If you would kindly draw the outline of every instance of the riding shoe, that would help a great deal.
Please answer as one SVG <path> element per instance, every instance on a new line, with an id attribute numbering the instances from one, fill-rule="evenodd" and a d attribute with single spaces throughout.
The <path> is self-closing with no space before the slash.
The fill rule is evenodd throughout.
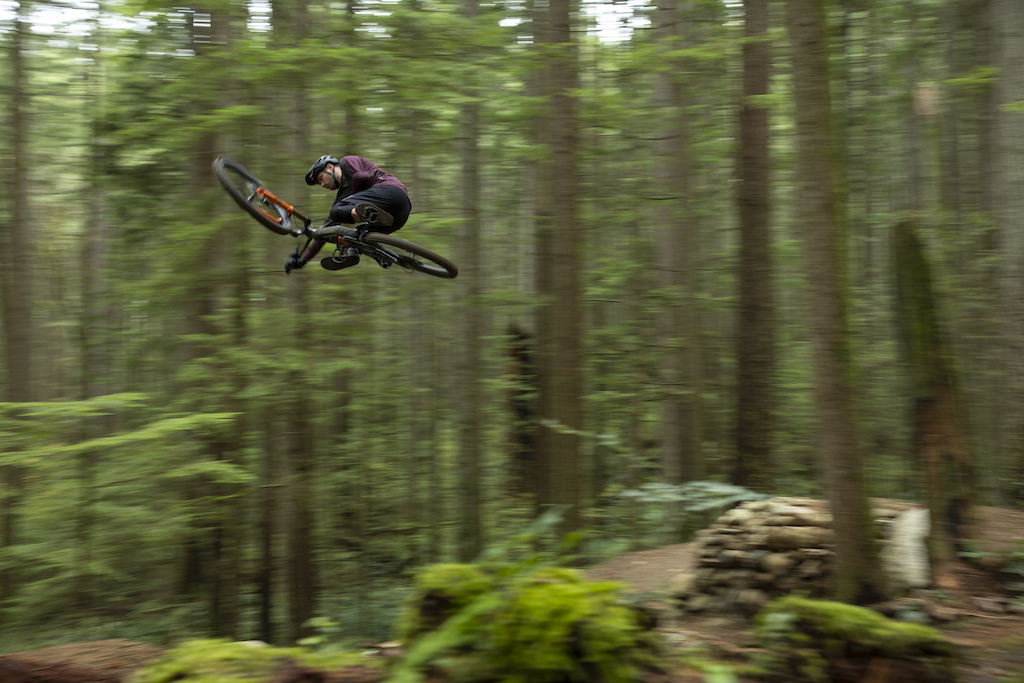
<path id="1" fill-rule="evenodd" d="M 334 271 L 353 266 L 359 263 L 360 259 L 358 252 L 353 248 L 349 247 L 342 256 L 333 256 L 322 259 L 320 263 L 323 268 Z"/>
<path id="2" fill-rule="evenodd" d="M 371 203 L 358 203 L 354 208 L 359 219 L 363 222 L 373 225 L 386 227 L 390 227 L 394 223 L 394 219 L 389 213 Z"/>

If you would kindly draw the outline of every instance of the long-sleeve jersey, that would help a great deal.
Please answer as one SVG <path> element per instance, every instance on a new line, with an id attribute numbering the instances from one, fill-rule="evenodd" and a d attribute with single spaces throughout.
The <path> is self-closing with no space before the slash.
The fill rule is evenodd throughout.
<path id="1" fill-rule="evenodd" d="M 350 155 L 341 158 L 342 181 L 330 212 L 331 218 L 340 223 L 350 223 L 352 203 L 345 199 L 355 193 L 364 191 L 376 185 L 388 185 L 398 187 L 408 196 L 408 189 L 393 175 L 381 169 L 368 159 L 360 156 Z M 301 257 L 304 261 L 308 261 L 314 257 L 324 245 L 324 240 L 315 239 L 303 253 Z M 381 206 L 386 210 L 390 207 Z"/>
<path id="2" fill-rule="evenodd" d="M 381 169 L 369 160 L 360 156 L 351 155 L 341 158 L 342 173 L 345 180 L 338 192 L 335 200 L 336 204 L 352 193 L 361 191 L 375 185 L 391 185 L 399 187 L 408 194 L 407 188 L 393 175 Z"/>

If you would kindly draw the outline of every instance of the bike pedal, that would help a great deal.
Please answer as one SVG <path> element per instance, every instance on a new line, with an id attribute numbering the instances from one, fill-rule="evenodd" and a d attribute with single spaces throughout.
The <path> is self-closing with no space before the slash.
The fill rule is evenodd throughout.
<path id="1" fill-rule="evenodd" d="M 349 255 L 351 256 L 338 257 L 332 256 L 321 259 L 320 263 L 323 268 L 329 270 L 338 270 L 356 265 L 360 259 L 358 255 Z"/>
<path id="2" fill-rule="evenodd" d="M 393 216 L 386 211 L 372 204 L 363 202 L 355 205 L 355 211 L 360 220 L 371 225 L 390 227 L 394 222 Z"/>

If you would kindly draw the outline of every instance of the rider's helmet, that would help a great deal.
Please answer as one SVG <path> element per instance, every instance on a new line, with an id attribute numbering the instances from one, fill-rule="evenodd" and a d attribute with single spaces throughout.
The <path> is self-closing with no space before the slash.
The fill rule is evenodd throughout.
<path id="1" fill-rule="evenodd" d="M 307 185 L 314 185 L 318 183 L 318 174 L 325 169 L 326 165 L 331 164 L 335 164 L 336 165 L 340 163 L 338 158 L 327 155 L 319 157 L 306 174 L 305 179 Z"/>

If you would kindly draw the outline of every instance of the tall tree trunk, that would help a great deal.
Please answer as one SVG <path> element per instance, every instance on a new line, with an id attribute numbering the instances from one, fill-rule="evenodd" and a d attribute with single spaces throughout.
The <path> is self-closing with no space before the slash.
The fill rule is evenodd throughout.
<path id="1" fill-rule="evenodd" d="M 863 478 L 861 437 L 856 414 L 846 292 L 844 229 L 844 191 L 837 179 L 838 148 L 831 104 L 826 14 L 824 0 L 788 0 L 786 17 L 791 47 L 797 118 L 799 222 L 801 226 L 808 265 L 817 402 L 819 414 L 819 440 L 836 535 L 837 564 L 835 594 L 839 600 L 861 603 L 873 601 L 886 595 Z"/>
<path id="2" fill-rule="evenodd" d="M 259 478 L 259 487 L 255 498 L 258 552 L 259 559 L 257 563 L 254 580 L 257 599 L 257 638 L 271 644 L 277 641 L 274 622 L 275 584 L 275 568 L 278 564 L 274 541 L 277 532 L 278 486 L 277 445 L 274 441 L 274 431 L 276 427 L 270 417 L 272 410 L 268 405 L 264 410 L 263 432 Z"/>
<path id="3" fill-rule="evenodd" d="M 534 338 L 527 332 L 512 323 L 507 331 L 508 339 L 509 373 L 513 379 L 508 394 L 509 411 L 511 415 L 510 441 L 512 490 L 536 500 L 537 491 L 536 410 L 536 371 L 534 365 Z"/>
<path id="4" fill-rule="evenodd" d="M 661 468 L 666 481 L 675 485 L 684 481 L 684 441 L 687 432 L 683 407 L 686 390 L 683 381 L 685 356 L 680 342 L 683 335 L 681 308 L 686 297 L 682 291 L 683 270 L 680 245 L 683 240 L 681 233 L 693 229 L 684 219 L 682 206 L 685 201 L 686 163 L 682 128 L 685 124 L 680 79 L 685 77 L 682 69 L 669 69 L 655 76 L 654 96 L 659 132 L 655 135 L 654 150 L 655 176 L 658 180 L 657 197 L 657 237 L 654 241 L 654 256 L 658 277 L 658 288 L 665 296 L 659 323 L 659 378 L 663 389 L 660 428 Z M 683 45 L 682 11 L 677 0 L 659 0 L 655 12 L 655 35 L 667 62 L 672 63 L 672 53 Z"/>
<path id="5" fill-rule="evenodd" d="M 582 326 L 580 273 L 581 239 L 577 202 L 578 189 L 576 112 L 577 58 L 571 30 L 574 0 L 551 0 L 544 21 L 538 23 L 535 34 L 548 50 L 543 90 L 547 100 L 546 124 L 547 157 L 543 162 L 538 234 L 540 243 L 539 290 L 543 303 L 539 314 L 537 363 L 539 396 L 538 417 L 540 427 L 537 440 L 540 480 L 538 501 L 542 509 L 556 505 L 566 506 L 560 533 L 578 531 L 582 526 L 580 477 L 582 450 L 579 432 L 582 428 Z"/>
<path id="6" fill-rule="evenodd" d="M 237 485 L 212 481 L 213 508 L 209 525 L 211 605 L 210 610 L 211 632 L 217 637 L 235 637 L 238 626 L 241 550 L 244 541 L 240 536 L 246 527 L 242 522 L 241 499 Z M 247 293 L 246 263 L 243 255 L 239 261 L 226 264 L 221 279 L 227 286 L 222 296 L 232 313 L 225 315 L 225 337 L 234 349 L 243 349 L 246 341 L 245 320 L 245 305 Z M 203 57 L 206 68 L 224 74 L 233 66 L 228 48 L 234 40 L 238 25 L 246 19 L 234 10 L 209 14 L 208 44 L 220 47 L 218 51 Z M 221 377 L 234 388 L 233 395 L 214 407 L 244 416 L 245 406 L 241 398 L 246 380 L 244 372 L 212 344 L 207 351 L 215 361 L 212 366 Z M 209 439 L 210 457 L 215 460 L 239 466 L 245 425 L 239 416 L 234 422 L 233 428 Z M 194 178 L 203 186 L 212 187 L 217 183 L 210 171 L 211 149 L 228 149 L 228 133 L 214 132 L 200 141 L 195 160 L 198 168 Z M 229 99 L 219 90 L 210 94 L 207 106 L 216 109 L 229 105 Z M 224 196 L 218 194 L 219 203 L 209 208 L 210 216 L 224 213 Z M 228 238 L 226 234 L 221 237 L 221 246 L 208 248 L 207 252 L 220 253 L 229 251 L 222 243 Z M 215 300 L 207 305 L 208 310 L 215 310 L 219 303 Z M 197 48 L 197 55 L 207 51 L 206 47 Z M 219 292 L 208 287 L 211 297 Z M 220 331 L 209 325 L 209 332 Z"/>
<path id="7" fill-rule="evenodd" d="M 308 622 L 314 616 L 316 589 L 313 517 L 316 474 L 314 463 L 313 427 L 310 417 L 312 383 L 308 366 L 293 373 L 290 389 L 288 424 L 285 437 L 290 469 L 289 494 L 289 515 L 287 525 L 288 640 L 293 642 L 312 633 Z M 304 156 L 309 157 L 306 143 L 309 117 L 303 71 L 291 73 L 283 91 L 289 93 L 283 113 L 287 148 Z M 296 47 L 306 34 L 309 19 L 307 0 L 300 0 L 283 7 L 274 6 L 275 31 L 282 47 Z M 292 315 L 296 349 L 306 345 L 303 328 L 310 315 L 310 302 L 302 271 L 288 281 L 288 300 Z M 299 186 L 291 184 L 292 195 L 300 196 Z"/>
<path id="8" fill-rule="evenodd" d="M 701 471 L 700 438 L 700 371 L 701 363 L 697 290 L 698 230 L 695 211 L 687 209 L 692 202 L 689 186 L 690 175 L 689 122 L 684 113 L 686 109 L 687 69 L 671 56 L 687 38 L 688 3 L 671 0 L 660 0 L 657 9 L 657 33 L 667 60 L 678 67 L 657 75 L 656 93 L 660 130 L 655 143 L 656 175 L 660 180 L 657 224 L 661 226 L 655 255 L 659 277 L 659 289 L 669 297 L 660 322 L 661 375 L 664 388 L 661 427 L 662 468 L 668 483 L 678 483 L 699 478 Z"/>
<path id="9" fill-rule="evenodd" d="M 224 620 L 235 601 L 234 582 L 226 578 L 229 569 L 224 550 L 231 544 L 224 503 L 218 502 L 230 498 L 220 483 L 202 478 L 198 487 L 191 487 L 185 495 L 194 500 L 203 499 L 213 522 L 197 525 L 186 542 L 182 578 L 183 588 L 207 599 L 208 626 L 211 633 L 220 636 L 228 635 L 231 629 Z M 214 255 L 223 251 L 224 235 L 216 234 L 200 235 L 195 265 L 196 272 L 204 276 L 189 278 L 184 305 L 187 311 L 184 324 L 185 340 L 182 345 L 188 362 L 199 364 L 217 359 L 217 348 L 212 341 L 219 331 L 212 319 L 218 308 L 219 289 L 209 283 L 217 282 Z M 203 7 L 194 7 L 190 14 L 190 37 L 196 60 L 202 60 L 210 76 L 198 80 L 190 96 L 190 114 L 197 119 L 207 116 L 220 106 L 214 84 L 216 72 L 221 65 L 220 57 L 213 48 L 224 43 L 227 16 Z M 211 151 L 220 147 L 216 131 L 206 130 L 193 140 L 188 172 L 190 192 L 202 215 L 215 215 L 221 195 L 212 193 L 216 180 L 211 167 Z M 214 412 L 224 408 L 204 390 L 200 382 L 191 381 L 181 387 L 180 401 L 196 409 Z M 225 434 L 204 436 L 205 457 L 212 461 L 228 460 L 234 448 Z M 223 373 L 224 367 L 211 365 Z"/>
<path id="10" fill-rule="evenodd" d="M 458 556 L 462 561 L 472 561 L 483 549 L 483 532 L 481 495 L 482 425 L 483 421 L 481 384 L 482 304 L 481 300 L 483 267 L 480 237 L 482 224 L 479 140 L 480 134 L 479 88 L 472 73 L 464 93 L 466 100 L 462 107 L 462 139 L 461 152 L 462 180 L 460 184 L 463 206 L 461 276 L 465 293 L 462 342 L 464 346 L 462 365 L 463 378 L 461 383 L 462 403 L 459 418 L 459 533 Z M 478 0 L 465 0 L 462 14 L 472 21 L 478 13 Z"/>
<path id="11" fill-rule="evenodd" d="M 85 400 L 110 393 L 111 353 L 116 341 L 109 332 L 111 316 L 107 275 L 110 240 L 109 210 L 106 189 L 109 176 L 107 162 L 109 151 L 106 144 L 106 93 L 107 77 L 105 60 L 108 47 L 104 31 L 98 19 L 91 23 L 91 29 L 98 48 L 93 54 L 93 63 L 86 73 L 88 97 L 86 110 L 89 117 L 89 142 L 88 173 L 91 222 L 83 238 L 84 243 L 81 255 L 81 318 L 79 322 L 79 341 L 81 365 L 79 397 Z M 87 451 L 80 456 L 78 466 L 81 495 L 76 527 L 78 585 L 75 590 L 79 606 L 86 614 L 93 606 L 91 567 L 94 559 L 94 524 L 98 497 L 95 482 L 101 456 L 99 451 Z M 104 417 L 87 421 L 82 438 L 96 438 L 108 432 L 110 421 Z"/>
<path id="12" fill-rule="evenodd" d="M 774 371 L 775 365 L 774 338 L 774 292 L 772 268 L 770 220 L 771 208 L 770 196 L 769 109 L 756 99 L 768 94 L 770 72 L 769 9 L 767 0 L 744 0 L 743 95 L 739 121 L 738 182 L 737 198 L 740 230 L 739 295 L 739 317 L 737 323 L 736 436 L 736 461 L 732 480 L 736 484 L 764 492 L 772 491 L 775 467 L 773 452 Z"/>
<path id="13" fill-rule="evenodd" d="M 996 140 L 993 183 L 994 216 L 999 236 L 1001 309 L 999 319 L 1003 321 L 1001 340 L 1003 346 L 1002 373 L 1004 386 L 999 398 L 1004 410 L 1000 443 L 1003 454 L 1000 464 L 1003 480 L 1015 482 L 1013 490 L 1005 491 L 1017 502 L 1024 501 L 1024 374 L 1024 191 L 1024 105 L 1024 68 L 1024 5 L 1018 0 L 991 0 L 995 65 L 997 69 L 995 125 Z"/>
<path id="14" fill-rule="evenodd" d="M 222 531 L 221 551 L 216 569 L 222 597 L 217 617 L 221 635 L 232 638 L 239 637 L 241 599 L 245 569 L 244 551 L 250 539 L 245 507 L 248 496 L 243 496 L 235 485 L 223 484 L 221 488 L 222 499 L 219 512 L 219 521 Z M 232 429 L 226 435 L 225 457 L 233 465 L 244 467 L 242 454 L 246 445 L 246 431 L 254 426 L 254 420 L 248 417 L 252 402 L 245 397 L 250 380 L 247 366 L 237 361 L 227 361 L 224 375 L 233 385 L 233 394 L 228 400 L 227 410 L 236 414 Z M 237 252 L 237 259 L 226 275 L 229 285 L 228 301 L 233 310 L 228 323 L 228 334 L 233 350 L 246 349 L 249 343 L 248 303 L 250 287 L 250 256 L 247 249 Z M 239 42 L 245 18 L 235 6 L 218 28 L 226 51 Z M 249 234 L 246 229 L 251 227 L 247 222 L 235 221 L 234 227 L 238 242 L 243 243 Z M 244 492 L 249 495 L 252 489 L 246 488 Z"/>
<path id="15" fill-rule="evenodd" d="M 22 0 L 17 9 L 9 45 L 10 94 L 6 104 L 10 125 L 8 132 L 11 152 L 9 174 L 5 173 L 6 186 L 10 188 L 12 205 L 9 216 L 0 216 L 0 274 L 2 278 L 2 296 L 6 386 L 2 396 L 6 402 L 27 402 L 31 400 L 31 377 L 33 362 L 30 296 L 32 289 L 30 257 L 28 202 L 29 185 L 27 176 L 28 164 L 27 142 L 29 138 L 27 78 L 28 71 L 25 65 L 25 44 L 30 31 L 28 20 L 31 4 Z M 15 465 L 0 465 L 0 552 L 3 556 L 18 541 L 18 510 L 22 486 L 21 474 Z M 0 570 L 0 606 L 16 594 L 19 578 L 16 570 L 10 566 Z"/>

